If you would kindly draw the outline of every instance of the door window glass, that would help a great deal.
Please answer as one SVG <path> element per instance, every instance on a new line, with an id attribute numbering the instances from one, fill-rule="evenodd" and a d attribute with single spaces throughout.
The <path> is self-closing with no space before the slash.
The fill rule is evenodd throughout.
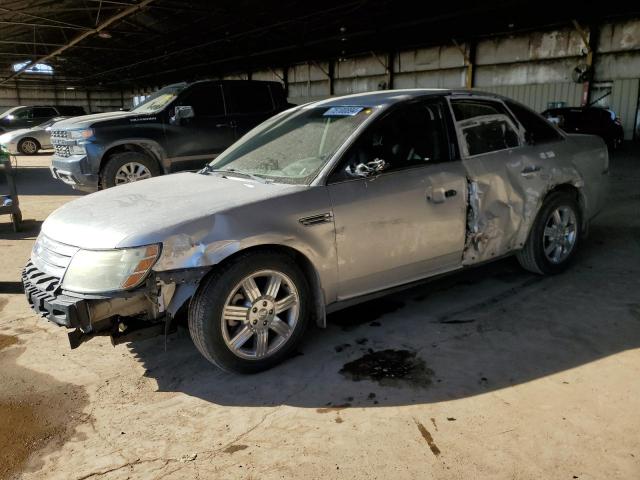
<path id="1" fill-rule="evenodd" d="M 514 102 L 508 101 L 504 101 L 516 117 L 519 122 L 525 130 L 525 138 L 528 144 L 537 144 L 561 140 L 562 136 L 544 119 L 528 109 Z"/>
<path id="2" fill-rule="evenodd" d="M 261 83 L 241 82 L 239 83 L 233 83 L 225 84 L 225 90 L 231 106 L 231 112 L 238 114 L 261 113 L 273 111 L 273 104 L 268 83 Z"/>
<path id="3" fill-rule="evenodd" d="M 193 107 L 195 117 L 202 116 L 200 117 L 221 116 L 225 114 L 224 101 L 222 95 L 222 90 L 220 84 L 205 83 L 195 85 L 186 92 L 184 97 L 180 100 L 180 104 Z"/>
<path id="4" fill-rule="evenodd" d="M 33 117 L 35 118 L 52 117 L 57 115 L 57 111 L 50 107 L 34 107 L 33 112 Z"/>
<path id="5" fill-rule="evenodd" d="M 462 137 L 461 147 L 467 156 L 476 155 L 513 148 L 519 146 L 519 138 L 511 116 L 501 103 L 496 102 L 476 100 L 453 100 L 452 107 L 456 121 Z"/>
<path id="6" fill-rule="evenodd" d="M 373 124 L 356 142 L 345 155 L 344 160 L 337 168 L 331 178 L 332 182 L 353 178 L 358 165 L 383 159 L 386 165 L 383 171 L 390 171 L 422 166 L 449 160 L 448 140 L 442 105 L 436 101 L 406 105 L 395 110 Z"/>
<path id="7" fill-rule="evenodd" d="M 17 110 L 13 112 L 12 113 L 14 119 L 19 120 L 23 120 L 30 119 L 32 118 L 33 110 L 32 108 L 24 108 L 26 109 Z"/>

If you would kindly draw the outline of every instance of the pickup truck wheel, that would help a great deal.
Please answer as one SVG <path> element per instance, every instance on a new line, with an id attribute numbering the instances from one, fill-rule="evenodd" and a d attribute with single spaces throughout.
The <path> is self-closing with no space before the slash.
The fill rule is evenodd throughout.
<path id="1" fill-rule="evenodd" d="M 305 277 L 293 260 L 286 254 L 265 251 L 246 254 L 213 272 L 201 285 L 192 300 L 189 311 L 189 328 L 191 336 L 197 348 L 205 358 L 223 370 L 242 373 L 254 373 L 268 369 L 286 359 L 301 340 L 307 327 L 310 301 L 310 290 Z"/>
<path id="2" fill-rule="evenodd" d="M 107 162 L 102 171 L 100 181 L 102 189 L 149 178 L 160 175 L 160 170 L 158 164 L 154 159 L 144 154 L 136 152 L 124 152 L 112 156 Z"/>
<path id="3" fill-rule="evenodd" d="M 539 211 L 524 248 L 517 253 L 517 257 L 522 267 L 532 272 L 540 274 L 554 274 L 563 271 L 569 264 L 575 254 L 581 233 L 581 220 L 580 211 L 575 197 L 569 193 L 563 192 L 553 193 L 547 198 Z"/>
<path id="4" fill-rule="evenodd" d="M 22 154 L 27 155 L 35 155 L 41 147 L 39 143 L 36 139 L 32 138 L 25 138 L 20 141 L 18 145 L 18 149 Z"/>

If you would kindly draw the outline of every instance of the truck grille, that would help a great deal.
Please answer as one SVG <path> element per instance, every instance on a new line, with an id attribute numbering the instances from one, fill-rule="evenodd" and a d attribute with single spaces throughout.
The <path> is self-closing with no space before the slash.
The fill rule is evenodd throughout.
<path id="1" fill-rule="evenodd" d="M 32 250 L 31 261 L 34 267 L 48 275 L 61 279 L 63 276 L 70 262 L 73 255 L 78 251 L 78 247 L 74 247 L 54 241 L 41 234 L 38 238 Z"/>
<path id="2" fill-rule="evenodd" d="M 61 157 L 69 157 L 71 154 L 71 150 L 69 146 L 67 145 L 62 145 L 54 144 L 53 146 L 55 155 Z"/>
<path id="3" fill-rule="evenodd" d="M 69 135 L 69 131 L 65 130 L 51 130 L 51 138 L 57 138 L 66 139 L 70 138 Z"/>

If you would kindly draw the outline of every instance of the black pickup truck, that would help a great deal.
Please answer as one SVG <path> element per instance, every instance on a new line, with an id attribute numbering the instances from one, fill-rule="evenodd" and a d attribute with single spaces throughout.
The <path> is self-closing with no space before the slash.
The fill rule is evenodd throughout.
<path id="1" fill-rule="evenodd" d="M 275 82 L 223 80 L 206 80 L 192 83 L 180 83 L 167 86 L 156 92 L 131 111 L 103 113 L 72 118 L 56 124 L 51 136 L 55 152 L 52 158 L 51 170 L 54 177 L 80 190 L 93 191 L 176 171 L 201 168 L 250 129 L 277 113 L 289 108 L 282 84 Z"/>

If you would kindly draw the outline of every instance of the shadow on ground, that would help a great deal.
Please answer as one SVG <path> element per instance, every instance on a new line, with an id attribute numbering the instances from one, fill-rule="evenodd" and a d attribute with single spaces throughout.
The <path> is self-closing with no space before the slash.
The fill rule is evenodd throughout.
<path id="1" fill-rule="evenodd" d="M 84 194 L 75 190 L 61 181 L 53 178 L 51 172 L 47 166 L 35 166 L 25 165 L 24 157 L 17 157 L 17 158 L 17 168 L 14 169 L 14 174 L 19 197 L 33 195 L 64 195 L 79 196 Z M 4 192 L 8 189 L 4 179 L 0 181 L 0 192 Z M 15 161 L 13 163 L 15 168 Z"/>
<path id="2" fill-rule="evenodd" d="M 224 373 L 207 363 L 196 350 L 184 328 L 169 337 L 166 354 L 163 337 L 128 344 L 146 368 L 146 375 L 157 380 L 159 391 L 179 391 L 217 404 L 246 406 L 287 405 L 318 408 L 362 407 L 429 403 L 477 395 L 553 375 L 628 349 L 640 347 L 640 219 L 637 215 L 640 199 L 636 191 L 640 176 L 635 157 L 612 164 L 612 194 L 607 208 L 592 226 L 590 236 L 581 246 L 575 262 L 567 272 L 553 277 L 541 277 L 523 271 L 513 258 L 465 271 L 331 315 L 327 330 L 313 329 L 297 355 L 272 370 L 251 377 Z M 560 376 L 553 378 L 560 390 L 567 382 Z"/>
<path id="3" fill-rule="evenodd" d="M 195 349 L 185 329 L 169 338 L 166 354 L 162 338 L 130 344 L 130 348 L 144 364 L 147 376 L 156 379 L 159 391 L 179 391 L 217 404 L 245 406 L 290 405 L 313 408 L 382 406 L 429 403 L 476 395 L 552 375 L 640 345 L 640 302 L 631 305 L 627 299 L 637 298 L 640 268 L 628 269 L 628 274 L 600 271 L 605 262 L 592 263 L 602 248 L 593 240 L 588 243 L 571 271 L 553 278 L 538 277 L 521 271 L 512 259 L 458 274 L 331 315 L 328 330 L 314 329 L 296 356 L 275 369 L 253 376 L 226 374 L 209 365 Z M 636 265 L 640 265 L 640 248 L 635 247 Z"/>

